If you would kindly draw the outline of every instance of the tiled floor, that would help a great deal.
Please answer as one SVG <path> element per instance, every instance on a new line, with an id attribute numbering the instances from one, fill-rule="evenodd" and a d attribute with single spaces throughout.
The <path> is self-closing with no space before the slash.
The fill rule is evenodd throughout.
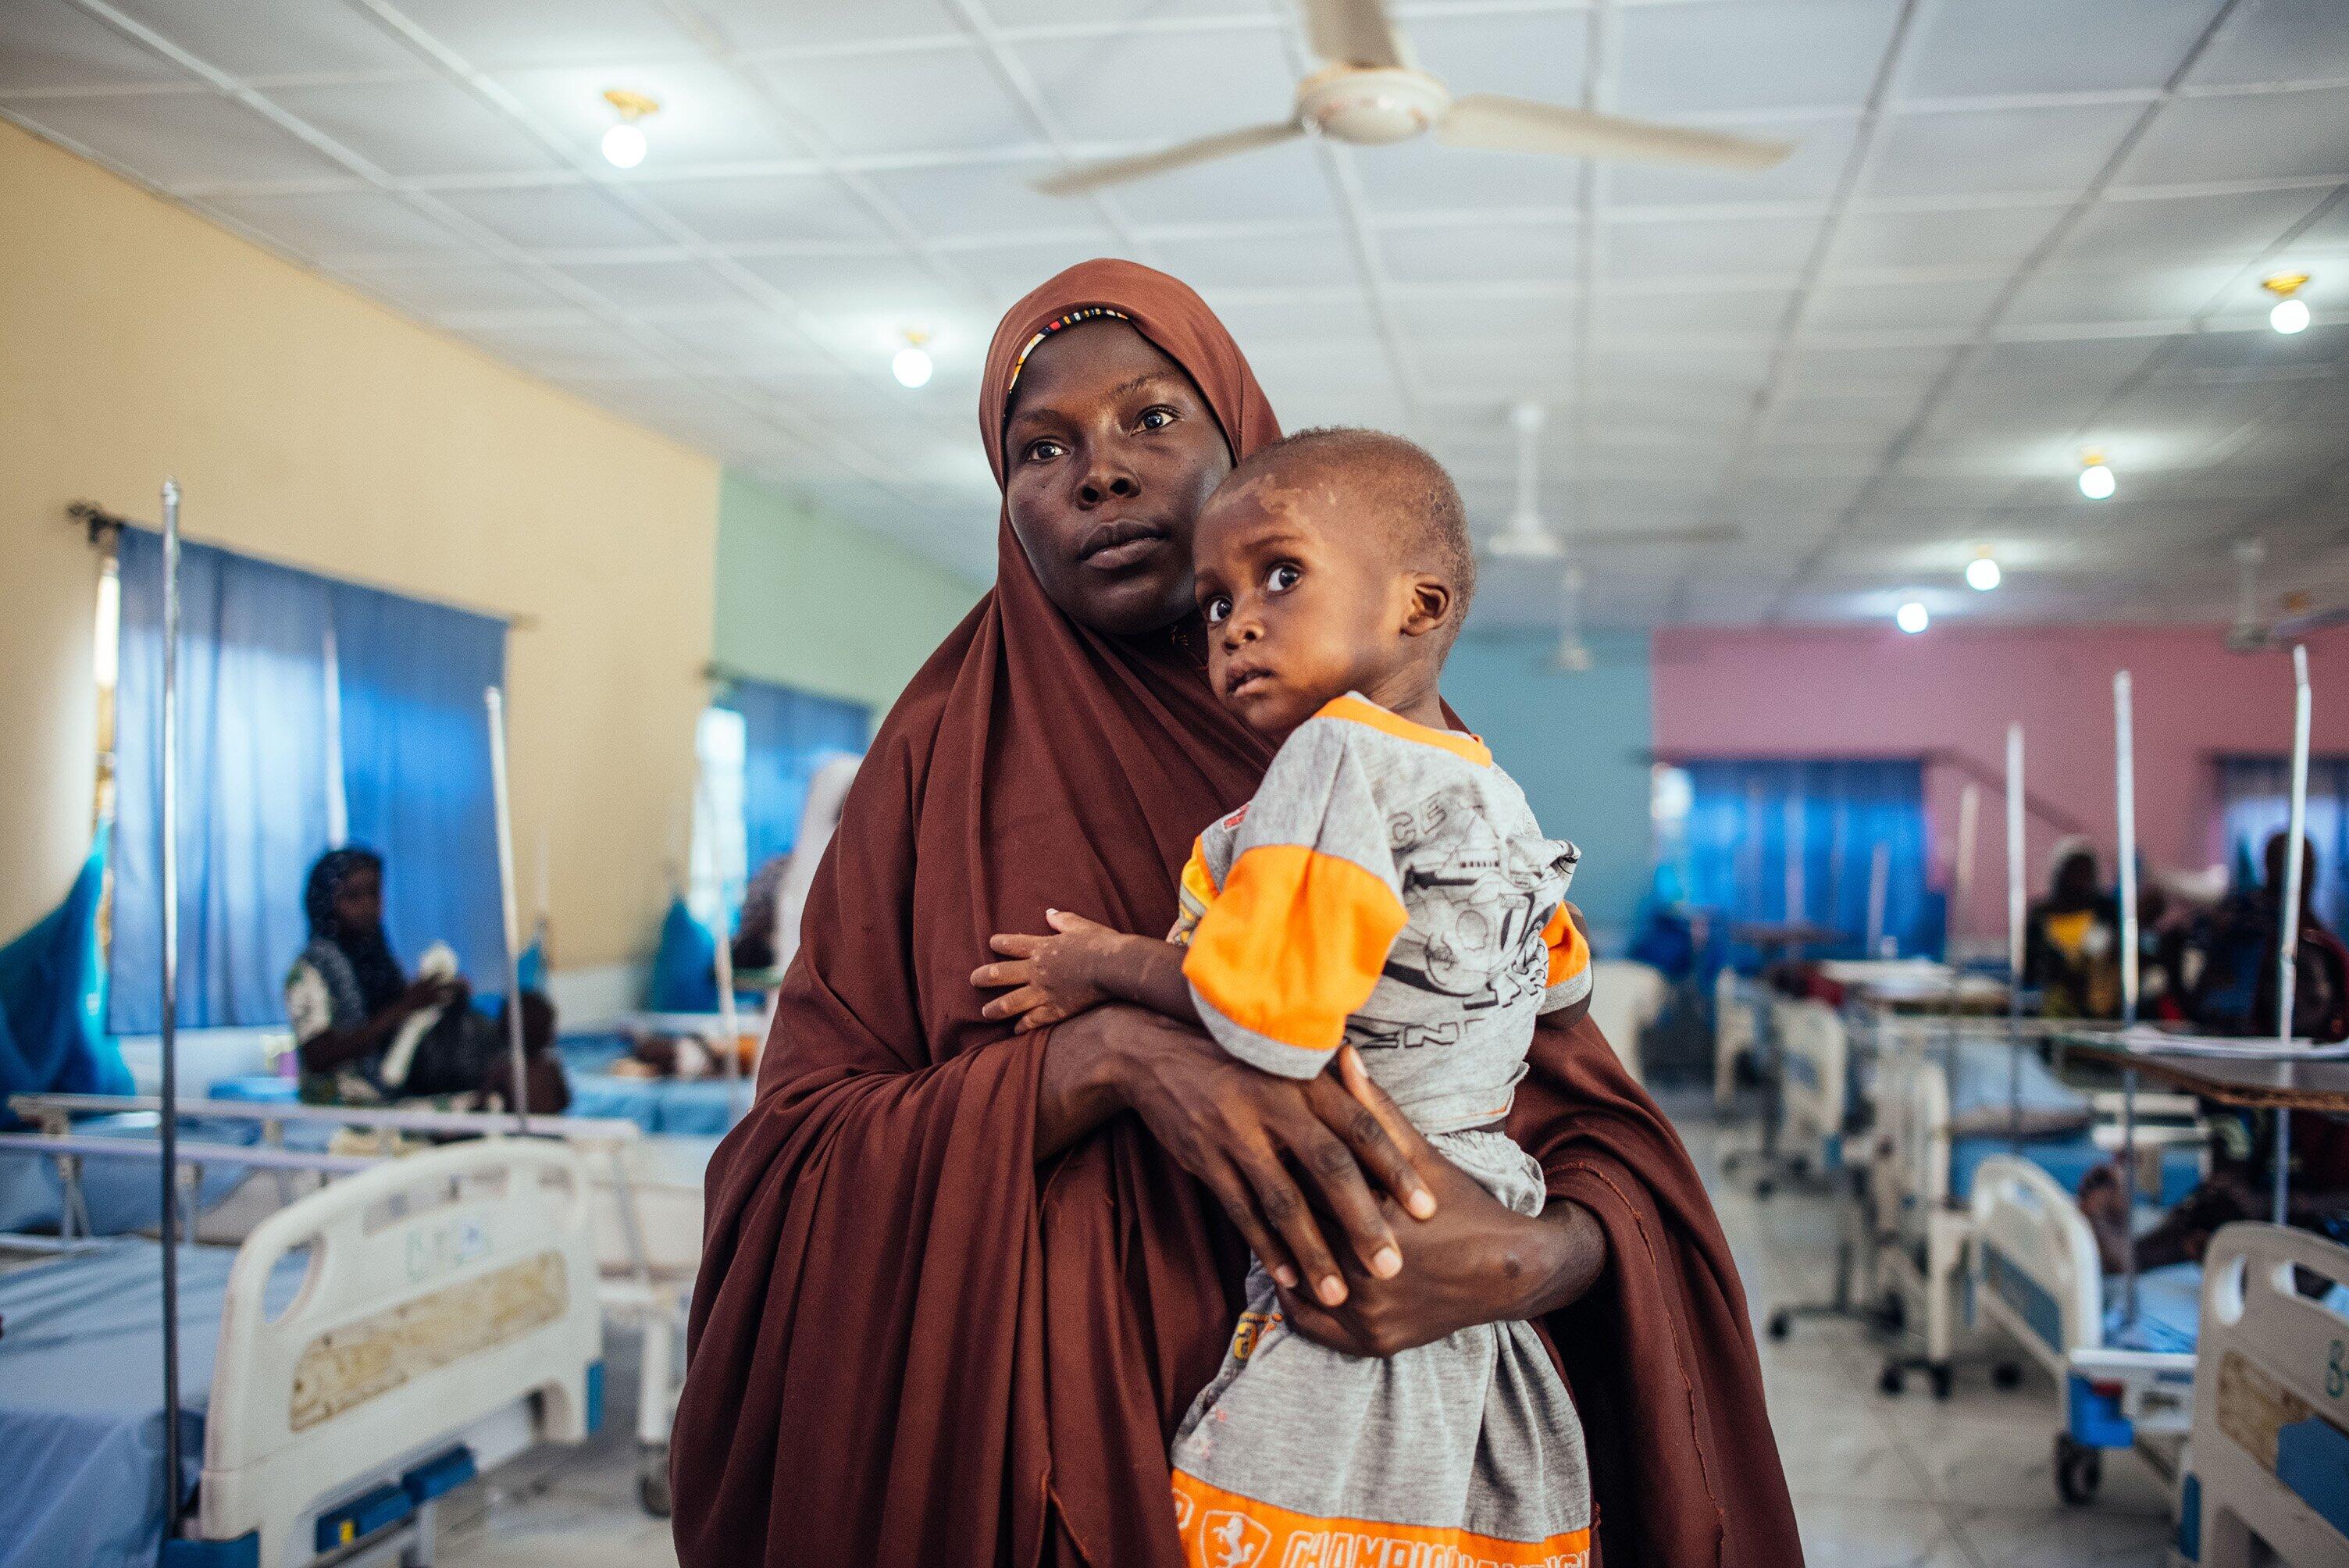
<path id="1" fill-rule="evenodd" d="M 1854 1325 L 1814 1320 L 1799 1325 L 1787 1344 L 1762 1346 L 1767 1393 L 1812 1568 L 2049 1568 L 2072 1564 L 2154 1568 L 2164 1563 L 2168 1529 L 2164 1490 L 2133 1455 L 2107 1455 L 2101 1499 L 2089 1510 L 2060 1504 L 2051 1478 L 2054 1392 L 2036 1374 L 2015 1391 L 1994 1391 L 1980 1368 L 1961 1376 L 1951 1399 L 1937 1402 L 1919 1385 L 1899 1398 L 1876 1392 L 1881 1351 Z M 441 1562 L 454 1568 L 539 1564 L 587 1568 L 669 1564 L 674 1559 L 666 1527 L 637 1509 L 632 1411 L 626 1408 L 634 1346 L 615 1338 L 615 1405 L 605 1438 L 585 1450 L 517 1462 L 457 1496 L 446 1520 Z M 1832 1215 L 1824 1199 L 1782 1193 L 1765 1203 L 1717 1179 L 1713 1192 L 1758 1318 L 1775 1304 L 1821 1294 L 1833 1250 Z M 1715 1140 L 1709 1104 L 1674 1100 L 1672 1108 L 1702 1168 L 1713 1178 Z"/>

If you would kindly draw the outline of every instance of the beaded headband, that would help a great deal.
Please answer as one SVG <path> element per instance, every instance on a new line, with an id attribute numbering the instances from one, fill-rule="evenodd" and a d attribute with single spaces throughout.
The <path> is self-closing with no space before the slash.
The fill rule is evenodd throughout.
<path id="1" fill-rule="evenodd" d="M 1016 385 L 1028 357 L 1053 334 L 1073 325 L 1098 318 L 1131 319 L 1125 313 L 1107 305 L 1092 305 L 1077 309 L 1046 324 L 1022 348 L 1010 370 L 1006 390 L 1008 397 Z"/>

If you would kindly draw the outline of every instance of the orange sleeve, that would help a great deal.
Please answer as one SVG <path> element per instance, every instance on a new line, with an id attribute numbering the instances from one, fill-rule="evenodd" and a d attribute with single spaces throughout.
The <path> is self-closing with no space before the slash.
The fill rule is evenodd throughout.
<path id="1" fill-rule="evenodd" d="M 1394 940 L 1408 922 L 1405 908 L 1390 882 L 1350 860 L 1296 844 L 1269 842 L 1247 849 L 1235 862 L 1223 888 L 1197 923 L 1183 966 L 1208 1029 L 1235 1055 L 1269 1071 L 1300 1078 L 1317 1074 L 1341 1043 L 1346 1018 L 1369 1000 Z"/>
<path id="2" fill-rule="evenodd" d="M 1570 904 L 1561 901 L 1542 933 L 1547 952 L 1547 990 L 1541 1011 L 1548 1012 L 1578 1003 L 1588 995 L 1591 988 L 1591 955 L 1588 942 L 1573 917 Z"/>

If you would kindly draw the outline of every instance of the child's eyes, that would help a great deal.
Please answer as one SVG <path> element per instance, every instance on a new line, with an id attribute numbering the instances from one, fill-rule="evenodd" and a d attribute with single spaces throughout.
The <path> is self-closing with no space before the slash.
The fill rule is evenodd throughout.
<path id="1" fill-rule="evenodd" d="M 1219 624 L 1230 615 L 1232 605 L 1228 596 L 1217 595 L 1207 600 L 1203 607 L 1203 615 L 1206 624 L 1212 626 Z"/>
<path id="2" fill-rule="evenodd" d="M 1283 562 L 1271 568 L 1266 579 L 1268 588 L 1272 592 L 1278 593 L 1293 588 L 1301 578 L 1301 571 L 1294 564 Z"/>

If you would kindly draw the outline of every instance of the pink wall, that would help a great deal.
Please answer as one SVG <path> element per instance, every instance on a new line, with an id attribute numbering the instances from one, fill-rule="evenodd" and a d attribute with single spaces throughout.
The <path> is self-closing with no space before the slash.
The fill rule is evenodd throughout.
<path id="1" fill-rule="evenodd" d="M 2213 753 L 2289 754 L 2292 709 L 2288 656 L 2229 653 L 2216 626 L 2003 630 L 1937 627 L 1916 637 L 1884 629 L 1676 629 L 1655 634 L 1652 663 L 1654 746 L 1665 758 L 1962 755 L 1977 760 L 1993 780 L 2002 772 L 2005 726 L 2024 723 L 2028 793 L 2085 824 L 2105 852 L 2108 876 L 2115 835 L 2112 674 L 2133 671 L 2139 842 L 2151 865 L 2203 867 L 2217 858 Z M 2349 754 L 2349 637 L 2311 645 L 2314 751 Z M 1975 886 L 1958 928 L 1976 935 L 2003 926 L 2003 797 L 1986 784 Z M 1946 877 L 1966 769 L 1948 763 L 1927 769 L 1935 862 Z M 2059 830 L 2035 815 L 2026 836 L 2027 864 L 2036 886 Z"/>

